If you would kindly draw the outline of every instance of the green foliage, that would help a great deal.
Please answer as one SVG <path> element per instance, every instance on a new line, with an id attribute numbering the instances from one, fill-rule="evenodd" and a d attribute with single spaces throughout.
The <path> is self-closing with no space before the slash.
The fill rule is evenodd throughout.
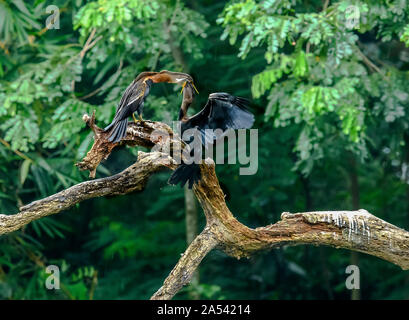
<path id="1" fill-rule="evenodd" d="M 252 92 L 254 99 L 268 93 L 269 102 L 265 114 L 266 122 L 274 118 L 274 125 L 281 127 L 294 123 L 303 125 L 295 150 L 300 154 L 299 162 L 308 161 L 307 170 L 302 170 L 307 175 L 313 167 L 314 161 L 324 157 L 323 145 L 329 145 L 326 141 L 331 141 L 331 145 L 347 139 L 359 158 L 364 159 L 362 149 L 356 146 L 366 144 L 365 137 L 365 118 L 371 118 L 375 98 L 382 100 L 379 96 L 373 96 L 385 82 L 392 85 L 393 77 L 375 77 L 366 70 L 374 71 L 372 65 L 368 65 L 368 58 L 362 54 L 358 35 L 379 28 L 377 36 L 384 41 L 389 41 L 393 35 L 400 35 L 402 42 L 406 39 L 406 31 L 400 32 L 400 26 L 407 21 L 407 11 L 402 2 L 375 4 L 370 1 L 353 2 L 349 1 L 331 2 L 330 6 L 320 11 L 321 4 L 298 8 L 293 1 L 262 1 L 247 0 L 235 2 L 226 6 L 218 21 L 224 28 L 223 39 L 229 36 L 231 45 L 237 42 L 242 34 L 238 57 L 246 58 L 252 48 L 263 47 L 267 64 L 265 70 L 253 77 Z M 385 120 L 389 122 L 403 116 L 405 107 L 396 103 L 396 98 L 392 98 Z M 370 92 L 362 88 L 360 84 L 369 82 L 377 89 Z M 390 66 L 389 75 L 396 74 L 397 70 Z M 400 86 L 395 84 L 395 90 L 401 91 Z M 316 150 L 315 157 L 308 150 Z M 397 13 L 393 18 L 391 12 Z M 339 135 L 337 131 L 346 136 Z"/>
<path id="2" fill-rule="evenodd" d="M 75 20 L 74 29 L 80 28 L 80 33 L 84 41 L 93 29 L 98 29 L 98 34 L 101 34 L 111 42 L 121 42 L 131 46 L 134 42 L 130 35 L 130 29 L 135 25 L 135 21 L 139 21 L 143 22 L 156 17 L 160 6 L 158 1 L 134 0 L 123 0 L 117 1 L 99 0 L 88 3 L 80 9 L 76 16 Z"/>
<path id="3" fill-rule="evenodd" d="M 42 7 L 42 3 L 34 7 L 29 7 L 21 0 L 12 0 L 8 2 L 4 1 L 0 1 L 0 37 L 2 40 L 2 45 L 5 49 L 12 41 L 16 41 L 20 44 L 24 44 L 27 40 L 28 34 L 31 30 L 39 30 L 41 27 L 37 20 L 39 16 L 38 13 Z"/>
<path id="4" fill-rule="evenodd" d="M 163 1 L 129 0 L 114 1 L 104 0 L 99 0 L 88 3 L 80 9 L 75 18 L 74 29 L 79 29 L 83 43 L 92 30 L 96 30 L 96 35 L 102 38 L 92 52 L 96 53 L 95 59 L 103 63 L 109 55 L 121 56 L 126 52 L 130 54 L 140 54 L 145 56 L 147 66 L 154 69 L 160 61 L 170 63 L 166 56 L 172 53 L 174 46 L 180 46 L 187 53 L 191 54 L 194 59 L 201 59 L 202 55 L 197 37 L 206 37 L 205 29 L 209 26 L 200 14 L 186 7 L 179 1 Z M 96 62 L 91 60 L 88 66 L 95 66 Z"/>

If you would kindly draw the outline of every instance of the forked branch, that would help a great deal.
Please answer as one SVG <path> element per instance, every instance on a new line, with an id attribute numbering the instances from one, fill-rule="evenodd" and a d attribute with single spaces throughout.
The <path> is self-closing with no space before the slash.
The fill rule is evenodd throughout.
<path id="1" fill-rule="evenodd" d="M 282 213 L 280 221 L 274 224 L 254 229 L 241 224 L 232 214 L 225 203 L 225 197 L 215 173 L 215 166 L 213 160 L 207 159 L 201 164 L 202 180 L 192 188 L 206 216 L 206 227 L 196 239 L 192 242 L 164 282 L 162 287 L 150 299 L 170 299 L 185 285 L 189 283 L 194 272 L 204 257 L 214 248 L 220 249 L 230 256 L 238 258 L 248 257 L 257 252 L 286 245 L 310 244 L 323 245 L 357 251 L 376 256 L 399 266 L 405 270 L 409 269 L 409 232 L 399 228 L 376 217 L 365 210 L 312 212 L 290 214 Z M 119 195 L 143 189 L 150 175 L 164 168 L 175 169 L 178 163 L 169 151 L 175 146 L 184 145 L 166 124 L 148 121 L 128 124 L 127 135 L 120 143 L 107 142 L 107 134 L 95 124 L 95 112 L 92 116 L 84 115 L 83 119 L 93 131 L 95 136 L 94 145 L 83 160 L 76 165 L 81 169 L 90 171 L 90 177 L 95 177 L 96 168 L 102 160 L 107 158 L 113 149 L 119 144 L 136 145 L 155 148 L 166 152 L 153 151 L 149 153 L 139 153 L 137 162 L 120 173 L 110 177 L 83 182 L 44 199 L 36 201 L 21 208 L 19 213 L 12 215 L 0 215 L 0 235 L 14 231 L 36 219 L 63 211 L 84 200 L 105 195 Z"/>

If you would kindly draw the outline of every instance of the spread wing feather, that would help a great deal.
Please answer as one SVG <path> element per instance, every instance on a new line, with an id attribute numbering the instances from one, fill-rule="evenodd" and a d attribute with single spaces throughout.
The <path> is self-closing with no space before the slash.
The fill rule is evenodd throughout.
<path id="1" fill-rule="evenodd" d="M 196 128 L 200 131 L 201 137 L 201 144 L 206 148 L 216 140 L 222 137 L 226 133 L 228 129 L 244 129 L 251 128 L 254 122 L 254 115 L 247 110 L 248 101 L 244 98 L 232 96 L 228 94 L 223 93 L 221 94 L 212 94 L 215 98 L 210 97 L 204 108 L 195 115 L 191 117 L 186 121 L 182 121 L 181 128 L 182 134 L 188 129 Z M 174 185 L 179 184 L 183 187 L 187 182 L 190 190 L 194 183 L 198 182 L 201 178 L 201 174 L 199 165 L 195 163 L 189 164 L 182 163 L 174 172 L 169 179 L 169 183 Z M 221 129 L 223 134 L 218 136 L 206 129 Z M 193 135 L 187 142 L 192 147 L 202 147 L 200 146 L 192 146 L 192 142 L 195 142 Z"/>
<path id="2" fill-rule="evenodd" d="M 187 129 L 196 128 L 202 133 L 202 143 L 204 146 L 216 139 L 216 136 L 212 136 L 205 129 L 210 129 L 214 130 L 219 129 L 224 132 L 229 129 L 244 129 L 251 128 L 254 122 L 254 115 L 247 110 L 248 100 L 243 98 L 224 94 L 224 99 L 210 98 L 203 109 L 198 113 L 182 123 L 182 133 Z"/>

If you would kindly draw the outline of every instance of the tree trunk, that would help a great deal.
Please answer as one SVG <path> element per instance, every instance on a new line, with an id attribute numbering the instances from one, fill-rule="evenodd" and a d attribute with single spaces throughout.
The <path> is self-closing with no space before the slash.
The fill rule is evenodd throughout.
<path id="1" fill-rule="evenodd" d="M 404 138 L 405 146 L 405 157 L 404 162 L 405 162 L 402 166 L 402 178 L 406 184 L 406 190 L 407 218 L 407 225 L 409 228 L 409 172 L 408 174 L 409 168 L 409 134 L 405 133 L 403 137 Z M 403 165 L 407 167 L 406 168 L 403 172 Z"/>
<path id="2" fill-rule="evenodd" d="M 192 242 L 198 235 L 198 211 L 196 198 L 192 190 L 188 189 L 188 185 L 186 184 L 184 189 L 185 199 L 185 206 L 186 228 L 186 236 L 187 246 L 189 246 Z M 191 282 L 192 285 L 195 286 L 199 285 L 200 276 L 199 273 L 199 268 L 197 268 L 193 275 Z M 195 291 L 191 291 L 189 294 L 190 298 L 198 300 L 200 297 L 199 293 Z"/>
<path id="3" fill-rule="evenodd" d="M 327 291 L 328 299 L 333 300 L 334 298 L 330 282 L 330 272 L 327 263 L 327 259 L 328 257 L 326 253 L 325 248 L 319 246 L 319 261 L 320 263 L 322 280 L 326 291 Z M 309 177 L 304 177 L 301 173 L 299 176 L 303 187 L 305 200 L 305 211 L 312 211 L 313 206 L 310 187 L 310 181 Z M 310 248 L 306 245 L 305 252 L 307 253 Z"/>
<path id="4" fill-rule="evenodd" d="M 188 189 L 186 184 L 184 189 L 185 205 L 186 231 L 186 235 L 187 245 L 189 246 L 192 241 L 197 237 L 198 233 L 198 216 L 197 201 L 192 190 Z M 183 72 L 189 73 L 189 67 L 185 59 L 182 51 L 180 47 L 176 45 L 170 28 L 171 21 L 165 23 L 165 29 L 168 35 L 168 41 L 171 51 L 173 58 L 176 64 L 181 67 Z M 197 286 L 199 283 L 200 274 L 199 276 L 199 269 L 197 268 L 193 276 L 191 281 L 192 285 Z M 189 296 L 193 299 L 200 299 L 200 295 L 195 292 L 191 292 Z M 177 1 L 175 7 L 175 11 L 179 5 L 179 1 Z"/>
<path id="5" fill-rule="evenodd" d="M 360 205 L 359 183 L 358 180 L 357 164 L 354 156 L 351 156 L 350 161 L 350 168 L 349 172 L 350 182 L 350 190 L 352 210 L 358 210 Z M 355 265 L 359 267 L 359 253 L 351 250 L 350 257 L 350 264 Z M 361 298 L 360 289 L 351 289 L 351 300 L 360 300 Z"/>

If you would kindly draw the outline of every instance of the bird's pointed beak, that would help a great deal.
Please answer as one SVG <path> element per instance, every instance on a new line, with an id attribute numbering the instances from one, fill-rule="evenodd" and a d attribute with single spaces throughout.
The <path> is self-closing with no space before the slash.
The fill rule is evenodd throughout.
<path id="1" fill-rule="evenodd" d="M 199 94 L 199 93 L 193 82 L 191 82 L 191 83 L 197 94 Z"/>
<path id="2" fill-rule="evenodd" d="M 182 88 L 180 92 L 181 95 L 187 83 L 187 81 L 185 81 L 182 86 Z"/>
<path id="3" fill-rule="evenodd" d="M 182 90 L 181 88 L 180 94 L 182 94 L 188 82 L 189 81 L 185 81 L 182 86 Z M 194 89 L 198 95 L 199 93 L 193 82 L 189 82 L 189 84 L 191 84 Z"/>

